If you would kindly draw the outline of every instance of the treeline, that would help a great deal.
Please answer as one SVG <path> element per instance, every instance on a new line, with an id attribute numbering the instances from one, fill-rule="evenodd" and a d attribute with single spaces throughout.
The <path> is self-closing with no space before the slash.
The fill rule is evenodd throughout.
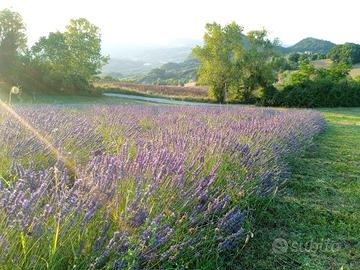
<path id="1" fill-rule="evenodd" d="M 349 78 L 350 66 L 344 63 L 334 64 L 328 69 L 323 68 L 317 69 L 309 62 L 301 62 L 299 71 L 289 73 L 284 85 L 279 90 L 274 87 L 266 89 L 258 101 L 262 105 L 293 107 L 304 107 L 308 108 L 319 107 L 353 107 L 360 106 L 360 80 L 354 80 Z"/>
<path id="2" fill-rule="evenodd" d="M 92 78 L 99 73 L 103 65 L 107 63 L 108 58 L 101 55 L 101 38 L 99 28 L 83 18 L 71 20 L 67 26 L 65 32 L 50 32 L 48 36 L 42 37 L 31 47 L 27 47 L 27 40 L 25 24 L 20 14 L 8 9 L 0 10 L 0 80 L 7 85 L 20 85 L 25 95 L 35 95 L 40 93 L 55 94 L 89 94 L 93 89 L 91 82 Z M 6 88 L 2 91 L 8 91 Z"/>
<path id="3" fill-rule="evenodd" d="M 206 24 L 206 32 L 204 36 L 204 45 L 196 47 L 193 51 L 194 55 L 200 60 L 201 64 L 198 71 L 199 83 L 209 86 L 209 94 L 220 103 L 229 102 L 257 103 L 264 105 L 300 107 L 324 107 L 347 106 L 360 106 L 360 78 L 356 80 L 350 78 L 349 74 L 352 64 L 360 61 L 359 53 L 360 49 L 359 45 L 349 43 L 333 47 L 330 51 L 329 55 L 334 62 L 329 69 L 323 68 L 317 69 L 309 61 L 323 59 L 327 56 L 321 53 L 294 53 L 286 57 L 277 51 L 278 41 L 269 39 L 265 30 L 252 31 L 247 34 L 248 46 L 244 47 L 243 28 L 235 23 L 223 26 L 216 23 Z M 280 74 L 287 74 L 286 78 L 279 84 Z M 293 69 L 297 71 L 288 71 Z"/>

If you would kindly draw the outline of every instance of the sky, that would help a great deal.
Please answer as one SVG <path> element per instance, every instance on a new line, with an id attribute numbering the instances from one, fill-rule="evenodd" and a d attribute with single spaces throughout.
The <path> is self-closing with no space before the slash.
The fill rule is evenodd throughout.
<path id="1" fill-rule="evenodd" d="M 284 45 L 291 45 L 306 37 L 314 37 L 329 40 L 336 43 L 353 42 L 360 43 L 360 31 L 358 14 L 360 9 L 360 0 L 354 0 L 249 0 L 245 1 L 239 0 L 133 0 L 27 0 L 0 0 L 0 9 L 10 8 L 22 15 L 27 27 L 28 40 L 31 46 L 40 36 L 46 35 L 52 31 L 63 30 L 71 18 L 85 17 L 101 29 L 103 44 L 107 46 L 144 45 L 169 46 L 180 45 L 187 40 L 201 40 L 204 33 L 204 27 L 207 22 L 216 22 L 224 24 L 234 21 L 243 26 L 246 32 L 252 30 L 265 28 L 272 38 L 278 37 Z"/>

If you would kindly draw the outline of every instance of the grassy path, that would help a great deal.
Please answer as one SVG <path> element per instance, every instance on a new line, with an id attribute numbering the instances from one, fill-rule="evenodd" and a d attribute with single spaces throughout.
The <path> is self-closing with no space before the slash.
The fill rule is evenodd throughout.
<path id="1" fill-rule="evenodd" d="M 293 174 L 286 186 L 265 211 L 259 211 L 256 226 L 256 237 L 244 250 L 239 262 L 239 268 L 244 269 L 360 269 L 360 109 L 338 109 L 323 111 L 328 122 L 328 128 L 315 142 L 314 146 L 297 159 L 291 161 Z"/>

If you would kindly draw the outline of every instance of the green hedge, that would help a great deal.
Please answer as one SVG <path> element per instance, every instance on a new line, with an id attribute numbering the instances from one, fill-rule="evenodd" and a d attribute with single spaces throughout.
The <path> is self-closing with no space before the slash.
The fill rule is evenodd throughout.
<path id="1" fill-rule="evenodd" d="M 337 82 L 326 80 L 309 80 L 299 85 L 288 85 L 284 90 L 275 92 L 271 97 L 267 97 L 266 102 L 265 100 L 266 105 L 290 107 L 305 107 L 309 108 L 320 107 L 356 107 L 360 106 L 360 83 L 352 80 L 345 79 Z"/>

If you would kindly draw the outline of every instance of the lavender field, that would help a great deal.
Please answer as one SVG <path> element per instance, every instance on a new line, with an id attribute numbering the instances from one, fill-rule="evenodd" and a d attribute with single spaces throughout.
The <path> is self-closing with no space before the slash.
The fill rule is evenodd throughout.
<path id="1" fill-rule="evenodd" d="M 281 110 L 246 107 L 223 107 L 114 105 L 110 106 L 94 105 L 40 105 L 36 106 L 17 106 L 10 110 L 0 109 L 0 206 L 0 264 L 6 269 L 182 269 L 225 267 L 227 258 L 243 249 L 253 234 L 254 209 L 264 200 L 272 197 L 291 174 L 286 160 L 309 145 L 314 137 L 324 128 L 325 122 L 320 113 L 308 110 Z"/>

